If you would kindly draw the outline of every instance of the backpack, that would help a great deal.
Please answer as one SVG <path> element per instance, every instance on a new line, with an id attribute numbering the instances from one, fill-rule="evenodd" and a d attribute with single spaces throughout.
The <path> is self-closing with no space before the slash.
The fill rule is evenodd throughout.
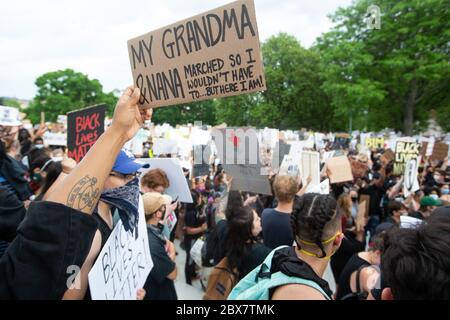
<path id="1" fill-rule="evenodd" d="M 362 264 L 358 269 L 356 273 L 356 291 L 358 292 L 352 292 L 339 299 L 342 300 L 367 300 L 368 293 L 366 292 L 361 291 L 360 282 L 360 274 L 362 270 L 363 269 L 369 266 L 365 264 Z"/>
<path id="2" fill-rule="evenodd" d="M 317 290 L 328 300 L 332 300 L 316 282 L 296 277 L 287 276 L 280 271 L 273 273 L 270 272 L 274 253 L 278 250 L 288 246 L 280 246 L 270 252 L 262 264 L 245 276 L 233 289 L 228 297 L 228 300 L 270 300 L 270 289 L 288 284 L 299 284 L 308 286 Z"/>
<path id="3" fill-rule="evenodd" d="M 203 297 L 204 300 L 226 300 L 231 291 L 238 281 L 239 278 L 237 270 L 238 269 L 230 270 L 228 260 L 226 256 L 214 267 L 209 277 L 207 285 L 206 291 Z"/>
<path id="4" fill-rule="evenodd" d="M 215 219 L 216 207 L 211 207 L 207 215 L 207 219 L 206 219 L 208 226 L 208 230 L 205 234 L 205 244 L 202 251 L 202 262 L 203 266 L 207 267 L 211 267 L 215 266 L 216 257 L 219 250 L 220 243 L 218 233 L 216 226 Z"/>

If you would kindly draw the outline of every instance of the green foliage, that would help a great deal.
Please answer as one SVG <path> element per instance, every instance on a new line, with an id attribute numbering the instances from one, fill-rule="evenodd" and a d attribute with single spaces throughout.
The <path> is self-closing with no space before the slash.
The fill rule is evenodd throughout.
<path id="1" fill-rule="evenodd" d="M 26 111 L 29 119 L 34 123 L 40 122 L 40 113 L 45 112 L 46 121 L 56 121 L 58 115 L 62 115 L 74 110 L 101 103 L 107 104 L 108 108 L 108 113 L 111 114 L 118 99 L 111 93 L 104 93 L 101 85 L 98 80 L 92 80 L 82 73 L 76 72 L 70 69 L 46 73 L 38 78 L 35 83 L 38 88 L 38 93 L 30 104 Z"/>
<path id="2" fill-rule="evenodd" d="M 284 33 L 273 36 L 261 44 L 267 88 L 266 92 L 249 94 L 155 109 L 153 120 L 157 123 L 184 124 L 199 121 L 211 125 L 225 122 L 230 126 L 250 126 L 289 129 L 305 128 L 324 131 L 347 131 L 351 120 L 353 129 L 376 131 L 387 127 L 402 131 L 409 135 L 415 131 L 424 129 L 431 114 L 436 114 L 438 122 L 444 130 L 448 131 L 450 124 L 450 45 L 450 12 L 447 0 L 356 0 L 349 7 L 339 9 L 330 17 L 335 26 L 328 32 L 322 35 L 311 49 L 304 49 L 295 37 Z M 59 114 L 97 103 L 108 103 L 110 113 L 118 99 L 111 93 L 104 93 L 98 80 L 90 80 L 84 75 L 68 69 L 44 74 L 35 81 L 39 91 L 27 112 L 33 122 L 39 122 L 40 111 L 45 111 L 47 120 L 54 121 Z M 367 8 L 373 4 L 379 6 L 381 13 L 381 29 L 369 29 L 366 22 Z"/>
<path id="3" fill-rule="evenodd" d="M 443 0 L 379 0 L 375 1 L 361 0 L 346 8 L 340 8 L 331 18 L 336 25 L 334 29 L 322 36 L 317 42 L 317 48 L 321 51 L 322 63 L 321 72 L 325 80 L 323 88 L 332 98 L 332 103 L 339 111 L 344 113 L 355 110 L 367 113 L 366 123 L 358 123 L 357 127 L 365 127 L 374 130 L 391 127 L 412 135 L 413 129 L 422 129 L 432 109 L 437 109 L 439 114 L 444 113 L 438 110 L 448 105 L 449 97 L 448 85 L 450 72 L 449 55 L 449 45 L 450 15 L 448 2 Z M 381 8 L 381 30 L 369 29 L 364 19 L 368 7 L 373 3 Z"/>

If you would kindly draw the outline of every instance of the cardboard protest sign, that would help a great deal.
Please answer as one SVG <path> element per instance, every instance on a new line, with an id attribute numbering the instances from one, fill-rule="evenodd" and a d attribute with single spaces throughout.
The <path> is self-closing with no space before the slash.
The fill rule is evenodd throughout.
<path id="1" fill-rule="evenodd" d="M 223 165 L 226 174 L 233 177 L 231 188 L 231 190 L 236 190 L 268 195 L 272 195 L 271 187 L 267 176 L 261 174 L 261 165 Z"/>
<path id="2" fill-rule="evenodd" d="M 368 202 L 365 198 L 362 202 L 361 200 L 358 206 L 358 210 L 356 218 L 356 227 L 357 231 L 363 229 L 366 223 L 365 222 L 368 217 Z"/>
<path id="3" fill-rule="evenodd" d="M 420 156 L 422 157 L 426 156 L 426 152 L 428 147 L 428 143 L 427 141 L 423 141 L 421 147 L 420 152 Z"/>
<path id="4" fill-rule="evenodd" d="M 448 156 L 449 149 L 449 145 L 443 142 L 438 142 L 434 144 L 434 145 L 431 156 L 431 159 L 436 160 L 442 161 L 443 160 Z"/>
<path id="5" fill-rule="evenodd" d="M 144 164 L 148 164 L 151 166 L 148 168 L 144 168 L 140 170 L 141 174 L 141 179 L 150 170 L 159 168 L 165 172 L 169 181 L 170 185 L 164 192 L 169 195 L 174 199 L 178 198 L 179 202 L 189 203 L 193 202 L 189 187 L 186 178 L 183 173 L 182 168 L 178 159 L 176 158 L 143 158 L 135 160 Z"/>
<path id="6" fill-rule="evenodd" d="M 78 164 L 82 159 L 104 131 L 104 122 L 106 109 L 106 105 L 102 104 L 71 112 L 67 114 L 67 138 L 68 156 L 76 161 Z"/>
<path id="7" fill-rule="evenodd" d="M 393 171 L 393 175 L 399 175 L 403 174 L 405 170 L 405 166 L 408 160 L 415 159 L 419 156 L 421 144 L 414 142 L 401 141 L 397 141 L 396 146 L 395 159 Z"/>
<path id="8" fill-rule="evenodd" d="M 326 163 L 328 171 L 328 176 L 330 179 L 330 183 L 337 183 L 349 181 L 353 181 L 353 177 L 350 162 L 346 156 L 341 156 L 337 157 L 329 158 Z"/>
<path id="9" fill-rule="evenodd" d="M 89 284 L 91 296 L 93 300 L 136 300 L 136 293 L 138 289 L 143 288 L 148 275 L 153 267 L 153 262 L 150 254 L 149 245 L 142 198 L 140 198 L 139 206 L 138 237 L 136 238 L 134 233 L 125 231 L 121 220 L 117 223 L 88 275 Z"/>
<path id="10" fill-rule="evenodd" d="M 303 151 L 301 158 L 301 177 L 303 186 L 306 185 L 308 176 L 311 176 L 312 180 L 310 184 L 318 186 L 320 183 L 320 156 L 318 152 Z"/>
<path id="11" fill-rule="evenodd" d="M 388 149 L 381 155 L 380 159 L 384 165 L 388 164 L 391 161 L 395 159 L 395 154 L 391 149 Z"/>
<path id="12" fill-rule="evenodd" d="M 406 163 L 404 175 L 403 190 L 404 196 L 407 197 L 412 193 L 417 192 L 420 188 L 419 183 L 417 178 L 418 174 L 418 169 L 420 162 L 420 155 L 419 157 L 415 159 L 411 159 Z"/>
<path id="13" fill-rule="evenodd" d="M 253 0 L 241 0 L 178 22 L 135 38 L 128 41 L 128 49 L 134 84 L 141 89 L 140 104 L 144 107 L 157 107 L 203 100 L 265 90 L 266 86 L 263 70 L 254 3 Z"/>
<path id="14" fill-rule="evenodd" d="M 370 149 L 375 148 L 383 148 L 384 146 L 384 139 L 383 137 L 380 137 L 376 138 L 366 138 L 365 141 L 365 146 Z"/>

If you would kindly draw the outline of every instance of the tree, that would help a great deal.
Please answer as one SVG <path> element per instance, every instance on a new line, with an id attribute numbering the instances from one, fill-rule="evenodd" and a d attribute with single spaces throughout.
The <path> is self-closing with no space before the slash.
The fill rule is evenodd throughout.
<path id="1" fill-rule="evenodd" d="M 319 63 L 320 59 L 319 52 L 315 50 L 308 50 L 302 47 L 295 37 L 281 32 L 279 35 L 270 37 L 262 46 L 267 89 L 263 94 L 263 101 L 258 107 L 254 107 L 251 114 L 260 120 L 263 125 L 284 129 L 297 129 L 305 127 L 317 130 L 328 130 L 332 125 L 333 111 L 328 98 L 321 86 L 323 81 L 319 73 Z"/>
<path id="2" fill-rule="evenodd" d="M 215 106 L 214 100 L 202 100 L 204 101 L 195 102 L 184 105 L 180 105 L 165 107 L 155 108 L 153 114 L 152 121 L 158 124 L 166 123 L 170 124 L 174 126 L 181 124 L 193 123 L 200 120 L 203 124 L 214 125 L 216 122 L 214 110 Z"/>
<path id="3" fill-rule="evenodd" d="M 46 120 L 55 122 L 58 115 L 62 115 L 68 112 L 96 104 L 105 103 L 108 107 L 108 113 L 112 115 L 117 99 L 113 93 L 104 93 L 102 86 L 98 80 L 91 80 L 86 75 L 69 69 L 46 73 L 38 78 L 35 83 L 38 88 L 38 93 L 30 104 L 26 111 L 28 118 L 34 123 L 40 122 L 40 112 L 45 112 Z"/>
<path id="4" fill-rule="evenodd" d="M 421 129 L 427 119 L 431 109 L 447 107 L 449 102 L 448 80 L 450 76 L 449 51 L 448 41 L 450 33 L 450 11 L 445 0 L 361 0 L 346 8 L 340 8 L 331 17 L 336 26 L 318 40 L 317 45 L 323 58 L 321 72 L 325 80 L 323 88 L 332 99 L 332 103 L 341 112 L 348 113 L 353 110 L 367 115 L 365 125 L 370 129 L 375 130 L 387 127 L 402 129 L 406 135 L 412 135 L 414 129 Z M 364 18 L 368 8 L 373 3 L 381 8 L 381 30 L 369 29 Z"/>

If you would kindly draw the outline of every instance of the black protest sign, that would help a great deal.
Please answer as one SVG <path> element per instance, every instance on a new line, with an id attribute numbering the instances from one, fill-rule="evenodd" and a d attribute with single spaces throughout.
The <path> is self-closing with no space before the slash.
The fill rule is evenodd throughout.
<path id="1" fill-rule="evenodd" d="M 394 175 L 402 175 L 405 171 L 405 166 L 408 161 L 412 159 L 416 159 L 420 153 L 421 144 L 415 142 L 397 141 L 396 145 L 395 158 L 393 172 Z"/>
<path id="2" fill-rule="evenodd" d="M 267 175 L 262 174 L 262 169 L 261 165 L 224 165 L 223 167 L 227 176 L 233 176 L 231 190 L 237 190 L 246 192 L 250 192 L 259 194 L 272 195 L 270 183 Z"/>
<path id="3" fill-rule="evenodd" d="M 106 105 L 102 104 L 71 112 L 67 114 L 67 138 L 68 156 L 73 159 L 78 163 L 82 159 L 104 131 L 104 122 L 106 109 Z"/>
<path id="4" fill-rule="evenodd" d="M 241 0 L 178 22 L 135 38 L 128 41 L 128 49 L 134 84 L 141 89 L 141 95 L 140 104 L 144 107 L 157 107 L 260 91 L 266 88 L 256 20 L 255 8 L 253 0 Z"/>

